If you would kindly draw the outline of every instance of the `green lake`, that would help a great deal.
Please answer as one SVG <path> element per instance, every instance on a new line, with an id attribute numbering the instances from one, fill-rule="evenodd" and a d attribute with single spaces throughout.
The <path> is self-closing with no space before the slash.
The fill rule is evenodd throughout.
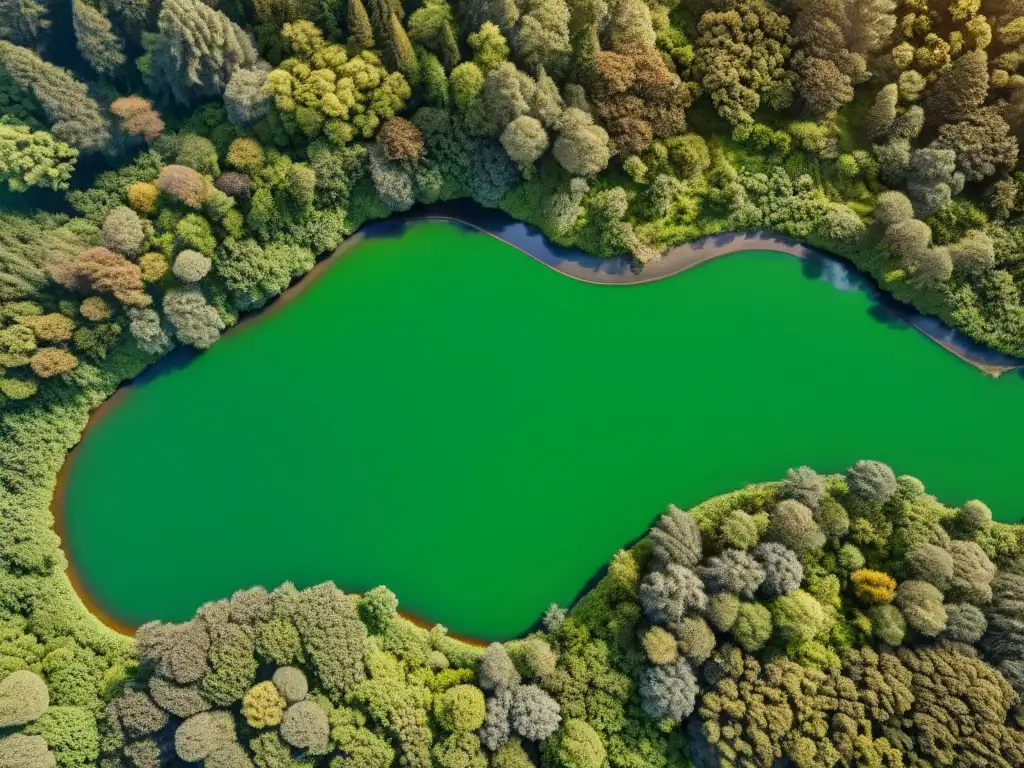
<path id="1" fill-rule="evenodd" d="M 86 590 L 109 615 L 134 626 L 150 619 L 185 620 L 201 603 L 258 583 L 269 588 L 290 580 L 302 586 L 329 580 L 355 592 L 386 582 L 405 610 L 478 639 L 506 639 L 526 631 L 552 601 L 567 606 L 616 550 L 636 538 L 671 501 L 683 507 L 752 482 L 779 479 L 789 467 L 807 464 L 823 472 L 843 471 L 859 458 L 876 458 L 925 481 L 929 491 L 950 504 L 981 497 L 1003 521 L 1021 518 L 1019 436 L 1024 433 L 1024 379 L 1018 373 L 990 379 L 906 325 L 878 321 L 870 297 L 808 276 L 799 260 L 774 252 L 746 252 L 711 262 L 673 278 L 641 286 L 594 286 L 568 279 L 490 236 L 431 221 L 358 245 L 292 302 L 239 330 L 187 364 L 134 387 L 84 436 L 66 480 L 66 548 Z"/>

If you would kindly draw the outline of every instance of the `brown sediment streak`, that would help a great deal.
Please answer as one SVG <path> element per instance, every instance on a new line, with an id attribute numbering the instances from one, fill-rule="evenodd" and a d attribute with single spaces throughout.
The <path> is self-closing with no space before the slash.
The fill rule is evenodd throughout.
<path id="1" fill-rule="evenodd" d="M 628 263 L 620 259 L 617 268 L 591 268 L 578 263 L 549 260 L 507 240 L 482 226 L 458 217 L 428 213 L 407 215 L 404 220 L 409 222 L 432 221 L 450 222 L 490 236 L 560 274 L 583 283 L 606 286 L 621 286 L 647 284 L 668 278 L 717 258 L 742 251 L 765 250 L 783 253 L 802 259 L 815 251 L 811 247 L 767 233 L 727 233 L 705 237 L 668 250 L 656 261 L 646 266 L 639 275 L 623 267 Z M 70 452 L 58 473 L 51 510 L 54 518 L 54 530 L 61 539 L 68 564 L 66 574 L 75 592 L 89 611 L 106 626 L 124 635 L 133 636 L 136 629 L 108 613 L 90 594 L 75 566 L 67 544 L 66 529 L 66 486 L 78 447 Z M 350 237 L 295 284 L 288 288 L 266 307 L 246 315 L 222 335 L 227 338 L 249 325 L 268 318 L 299 297 L 339 259 L 368 238 L 361 230 Z M 898 318 L 963 361 L 992 376 L 1021 368 L 1021 365 L 998 365 L 971 359 L 945 340 L 930 333 L 893 310 L 889 309 Z M 108 413 L 116 407 L 120 399 L 128 395 L 135 385 L 128 381 L 90 414 L 83 436 Z M 434 625 L 419 617 L 400 611 L 401 615 L 418 627 L 429 629 Z M 485 642 L 449 632 L 451 638 L 478 647 L 487 646 Z M 602 265 L 616 265 L 614 260 L 599 260 Z M 708 245 L 713 240 L 723 241 Z"/>

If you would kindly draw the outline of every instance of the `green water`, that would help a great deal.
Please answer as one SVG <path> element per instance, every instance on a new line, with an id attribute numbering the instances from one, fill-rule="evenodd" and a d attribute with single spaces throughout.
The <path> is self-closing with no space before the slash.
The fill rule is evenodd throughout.
<path id="1" fill-rule="evenodd" d="M 822 471 L 842 471 L 859 458 L 874 457 L 925 480 L 930 491 L 951 504 L 979 496 L 1004 520 L 1020 518 L 1018 436 L 1024 432 L 1024 380 L 1018 375 L 988 378 L 911 329 L 879 323 L 862 292 L 843 292 L 801 273 L 801 262 L 781 254 L 749 252 L 718 260 L 666 281 L 631 287 L 594 287 L 563 277 L 490 237 L 426 222 L 397 238 L 370 240 L 336 263 L 296 301 L 222 341 L 188 365 L 133 390 L 85 437 L 67 487 L 67 549 L 91 595 L 112 615 L 129 623 L 186 619 L 200 603 L 257 583 L 307 585 L 329 579 L 353 592 L 386 582 L 412 613 L 481 639 L 508 638 L 526 630 L 552 601 L 567 605 L 614 552 L 642 532 L 670 501 L 684 506 L 749 483 L 780 478 L 788 467 L 807 463 Z"/>

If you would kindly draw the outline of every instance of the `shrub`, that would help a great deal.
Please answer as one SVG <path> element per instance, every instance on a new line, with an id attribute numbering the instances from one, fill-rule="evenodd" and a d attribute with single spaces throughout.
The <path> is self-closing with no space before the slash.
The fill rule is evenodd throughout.
<path id="1" fill-rule="evenodd" d="M 767 539 L 781 543 L 800 555 L 820 549 L 825 544 L 825 536 L 815 521 L 809 508 L 796 500 L 788 499 L 778 503 L 771 512 L 769 526 L 765 536 Z"/>
<path id="2" fill-rule="evenodd" d="M 895 602 L 909 626 L 926 637 L 935 637 L 946 628 L 947 614 L 942 601 L 942 593 L 932 585 L 922 581 L 909 580 L 900 583 L 896 591 Z"/>
<path id="3" fill-rule="evenodd" d="M 193 169 L 186 166 L 172 164 L 164 167 L 159 176 L 158 185 L 161 191 L 176 198 L 190 208 L 199 209 L 210 199 L 210 188 L 206 179 L 199 173 Z"/>
<path id="4" fill-rule="evenodd" d="M 274 683 L 267 680 L 256 685 L 247 692 L 242 701 L 241 714 L 249 725 L 254 728 L 259 729 L 276 726 L 281 722 L 287 703 L 278 690 Z"/>
<path id="5" fill-rule="evenodd" d="M 45 682 L 36 674 L 27 670 L 17 670 L 6 676 L 0 683 L 0 728 L 24 725 L 37 719 L 49 707 L 49 694 Z"/>
<path id="6" fill-rule="evenodd" d="M 804 574 L 802 565 L 794 552 L 781 544 L 774 542 L 767 542 L 757 546 L 753 552 L 753 556 L 763 569 L 765 576 L 760 586 L 761 592 L 769 596 L 775 596 L 788 594 L 798 589 L 803 579 Z"/>
<path id="7" fill-rule="evenodd" d="M 743 649 L 750 653 L 762 648 L 771 636 L 772 628 L 771 613 L 766 607 L 758 603 L 742 602 L 738 607 L 737 616 L 730 630 L 733 636 Z"/>
<path id="8" fill-rule="evenodd" d="M 893 599 L 896 588 L 896 582 L 887 573 L 866 569 L 858 569 L 851 574 L 851 578 L 857 598 L 863 602 L 872 605 L 889 604 Z"/>
<path id="9" fill-rule="evenodd" d="M 899 646 L 903 641 L 906 631 L 906 623 L 898 608 L 892 605 L 882 605 L 871 608 L 869 614 L 873 634 L 881 642 L 890 646 Z"/>
<path id="10" fill-rule="evenodd" d="M 664 570 L 647 573 L 639 588 L 639 600 L 645 614 L 652 622 L 662 624 L 678 620 L 687 611 L 701 611 L 706 607 L 707 599 L 702 582 L 690 569 L 671 563 Z"/>
<path id="11" fill-rule="evenodd" d="M 291 705 L 284 713 L 280 726 L 280 735 L 284 741 L 299 749 L 307 749 L 313 754 L 322 754 L 327 750 L 330 730 L 326 713 L 311 700 L 304 700 Z"/>
<path id="12" fill-rule="evenodd" d="M 563 726 L 545 746 L 545 754 L 550 755 L 554 764 L 566 768 L 601 768 L 605 764 L 606 752 L 600 736 L 585 720 L 572 718 L 566 720 Z"/>
<path id="13" fill-rule="evenodd" d="M 677 724 L 693 712 L 698 691 L 697 681 L 688 662 L 681 658 L 668 665 L 648 667 L 641 673 L 638 685 L 638 690 L 644 711 L 656 721 L 669 721 Z"/>
<path id="14" fill-rule="evenodd" d="M 137 213 L 129 207 L 123 206 L 118 206 L 109 213 L 104 220 L 102 231 L 104 244 L 108 249 L 127 256 L 133 256 L 141 252 L 146 238 L 146 231 L 142 221 Z"/>
<path id="15" fill-rule="evenodd" d="M 199 282 L 209 271 L 212 265 L 212 260 L 195 250 L 183 250 L 175 256 L 173 272 L 182 282 L 189 283 Z"/>
<path id="16" fill-rule="evenodd" d="M 784 498 L 793 499 L 814 510 L 818 508 L 824 493 L 824 479 L 812 469 L 806 466 L 802 466 L 795 470 L 789 469 L 787 473 L 787 478 L 780 484 L 780 493 Z"/>
<path id="17" fill-rule="evenodd" d="M 278 692 L 289 705 L 305 699 L 308 693 L 308 684 L 306 676 L 300 669 L 293 667 L 280 667 L 273 673 L 272 681 Z"/>
<path id="18" fill-rule="evenodd" d="M 895 475 L 889 466 L 881 462 L 868 460 L 860 460 L 846 474 L 848 488 L 851 493 L 867 502 L 877 504 L 884 504 L 895 494 L 897 487 Z"/>
<path id="19" fill-rule="evenodd" d="M 702 552 L 702 540 L 700 530 L 692 516 L 671 504 L 669 510 L 659 518 L 657 525 L 650 533 L 655 566 L 661 569 L 671 563 L 690 568 L 700 563 Z"/>
<path id="20" fill-rule="evenodd" d="M 475 731 L 483 725 L 485 713 L 485 703 L 483 694 L 478 688 L 472 685 L 457 685 L 446 690 L 434 702 L 434 713 L 439 725 L 449 732 L 462 731 Z"/>
<path id="21" fill-rule="evenodd" d="M 765 578 L 765 571 L 757 561 L 747 553 L 737 549 L 726 549 L 721 554 L 706 559 L 705 564 L 699 567 L 698 571 L 708 592 L 713 593 L 726 592 L 739 595 L 748 599 L 752 597 Z M 707 606 L 706 601 L 686 607 L 682 610 L 702 610 Z"/>
<path id="22" fill-rule="evenodd" d="M 521 736 L 531 741 L 543 741 L 553 734 L 561 722 L 560 708 L 557 702 L 548 694 L 536 685 L 522 685 L 512 690 L 512 701 L 509 714 L 511 727 Z"/>

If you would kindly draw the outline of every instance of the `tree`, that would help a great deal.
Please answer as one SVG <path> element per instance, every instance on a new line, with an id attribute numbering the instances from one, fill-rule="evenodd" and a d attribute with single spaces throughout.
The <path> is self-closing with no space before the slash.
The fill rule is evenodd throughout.
<path id="1" fill-rule="evenodd" d="M 101 75 L 113 75 L 125 62 L 122 41 L 112 30 L 112 25 L 103 12 L 79 0 L 72 0 L 72 21 L 78 49 L 90 66 Z"/>
<path id="2" fill-rule="evenodd" d="M 486 691 L 494 691 L 514 687 L 519 684 L 520 676 L 506 650 L 500 643 L 492 643 L 480 658 L 477 671 L 480 687 Z"/>
<path id="3" fill-rule="evenodd" d="M 161 355 L 168 351 L 172 345 L 168 335 L 161 322 L 160 317 L 156 311 L 148 308 L 141 309 L 135 308 L 129 308 L 129 329 L 139 348 L 145 353 L 153 355 Z"/>
<path id="4" fill-rule="evenodd" d="M 555 764 L 568 768 L 601 768 L 605 763 L 606 751 L 599 735 L 584 719 L 568 718 L 550 741 L 543 746 L 545 754 L 550 755 Z"/>
<path id="5" fill-rule="evenodd" d="M 30 46 L 34 44 L 39 36 L 50 28 L 51 23 L 47 15 L 47 5 L 39 0 L 5 0 L 0 5 L 0 38 L 8 40 L 16 44 Z"/>
<path id="6" fill-rule="evenodd" d="M 511 733 L 511 727 L 509 717 L 512 704 L 512 696 L 511 687 L 505 686 L 497 689 L 494 695 L 486 699 L 486 708 L 484 722 L 479 731 L 481 743 L 492 752 L 497 750 L 508 741 Z"/>
<path id="7" fill-rule="evenodd" d="M 281 722 L 287 703 L 272 682 L 264 681 L 251 688 L 242 701 L 241 714 L 250 726 L 257 729 L 277 726 Z"/>
<path id="8" fill-rule="evenodd" d="M 420 159 L 424 149 L 423 137 L 418 128 L 405 118 L 395 117 L 387 120 L 383 123 L 377 135 L 377 144 L 389 160 L 414 163 Z"/>
<path id="9" fill-rule="evenodd" d="M 706 559 L 697 570 L 708 592 L 713 593 L 727 592 L 751 599 L 765 577 L 765 572 L 759 563 L 746 552 L 735 549 L 726 549 L 719 554 Z M 697 609 L 703 609 L 705 605 L 699 605 Z M 685 609 L 691 609 L 689 605 Z"/>
<path id="10" fill-rule="evenodd" d="M 895 593 L 895 604 L 899 609 L 909 626 L 925 637 L 935 637 L 945 629 L 948 617 L 942 602 L 942 593 L 932 585 L 922 581 L 908 580 L 900 583 Z"/>
<path id="11" fill-rule="evenodd" d="M 895 647 L 902 643 L 906 632 L 906 623 L 898 608 L 892 605 L 880 605 L 870 609 L 868 613 L 873 635 L 884 644 Z"/>
<path id="12" fill-rule="evenodd" d="M 197 98 L 222 96 L 231 77 L 237 70 L 252 68 L 257 64 L 257 54 L 247 34 L 223 14 L 198 0 L 165 0 L 161 7 L 158 22 L 159 33 L 152 55 L 149 84 L 158 93 L 170 92 L 178 103 L 188 104 Z"/>
<path id="13" fill-rule="evenodd" d="M 764 572 L 765 576 L 759 588 L 762 593 L 769 596 L 777 596 L 789 594 L 797 590 L 803 580 L 804 574 L 803 568 L 795 552 L 776 542 L 765 542 L 757 546 L 753 551 L 753 556 Z"/>
<path id="14" fill-rule="evenodd" d="M 0 768 L 56 768 L 55 756 L 48 750 L 46 741 L 40 736 L 29 736 L 18 733 L 0 739 Z"/>
<path id="15" fill-rule="evenodd" d="M 536 73 L 542 68 L 549 72 L 558 73 L 564 69 L 571 51 L 569 36 L 570 10 L 565 0 L 519 0 L 520 14 L 513 39 L 518 60 L 529 70 Z"/>
<path id="16" fill-rule="evenodd" d="M 78 361 L 73 355 L 65 350 L 55 347 L 46 347 L 38 350 L 31 356 L 30 363 L 32 371 L 41 379 L 49 378 L 69 372 L 77 366 Z"/>
<path id="17" fill-rule="evenodd" d="M 850 79 L 832 60 L 812 57 L 804 60 L 797 71 L 799 76 L 797 88 L 807 110 L 816 117 L 821 118 L 835 113 L 846 104 L 853 100 L 854 92 Z"/>
<path id="18" fill-rule="evenodd" d="M 1009 125 L 995 107 L 985 107 L 975 111 L 961 122 L 944 124 L 940 127 L 938 137 L 932 146 L 942 149 L 951 149 L 956 152 L 958 169 L 963 173 L 967 181 L 977 182 L 996 174 L 1002 168 L 1011 168 L 1016 165 L 1018 154 L 1018 143 L 1016 137 L 1011 134 Z"/>
<path id="19" fill-rule="evenodd" d="M 111 211 L 104 220 L 102 231 L 105 246 L 111 250 L 126 256 L 135 256 L 142 250 L 146 237 L 146 232 L 141 219 L 132 209 L 125 206 L 118 206 Z"/>
<path id="20" fill-rule="evenodd" d="M 678 651 L 676 638 L 666 630 L 658 626 L 653 626 L 645 633 L 642 639 L 642 645 L 647 656 L 652 664 L 667 664 L 675 660 L 678 655 Z"/>
<path id="21" fill-rule="evenodd" d="M 915 206 L 915 215 L 921 219 L 926 219 L 936 214 L 952 201 L 952 194 L 962 192 L 963 176 L 956 173 L 956 155 L 952 150 L 931 148 L 914 150 L 911 155 L 908 178 L 907 191 Z"/>
<path id="22" fill-rule="evenodd" d="M 926 542 L 920 542 L 912 547 L 905 556 L 905 562 L 909 573 L 915 578 L 930 583 L 941 591 L 947 590 L 953 578 L 954 566 L 952 555 L 945 548 Z"/>
<path id="23" fill-rule="evenodd" d="M 522 685 L 513 689 L 511 706 L 509 714 L 512 729 L 522 737 L 532 741 L 544 741 L 556 731 L 561 721 L 559 705 L 552 697 L 536 685 Z"/>
<path id="24" fill-rule="evenodd" d="M 646 616 L 655 623 L 663 624 L 680 620 L 685 612 L 703 610 L 707 604 L 707 599 L 702 581 L 691 569 L 672 563 L 663 570 L 652 571 L 645 576 L 639 587 L 639 602 Z"/>
<path id="25" fill-rule="evenodd" d="M 780 492 L 783 497 L 796 500 L 813 510 L 818 509 L 824 493 L 824 480 L 812 469 L 806 466 L 802 466 L 797 469 L 788 469 L 787 478 L 781 482 Z"/>
<path id="26" fill-rule="evenodd" d="M 988 94 L 989 87 L 987 54 L 982 50 L 971 50 L 956 58 L 950 66 L 942 70 L 928 91 L 925 101 L 925 109 L 927 117 L 932 124 L 953 123 L 966 119 L 977 112 L 984 104 Z"/>
<path id="27" fill-rule="evenodd" d="M 553 145 L 553 156 L 566 171 L 575 176 L 588 176 L 596 174 L 607 167 L 610 157 L 607 131 L 596 125 L 588 114 L 576 108 L 567 108 L 563 114 L 560 132 Z"/>
<path id="28" fill-rule="evenodd" d="M 524 174 L 531 173 L 535 162 L 542 156 L 549 146 L 548 135 L 540 121 L 530 115 L 520 115 L 507 125 L 500 138 L 501 143 L 510 158 Z"/>
<path id="29" fill-rule="evenodd" d="M 873 504 L 884 504 L 895 494 L 897 487 L 895 475 L 889 466 L 881 462 L 869 460 L 861 460 L 846 472 L 846 479 L 850 493 L 859 498 Z M 899 198 L 891 197 L 886 199 L 885 204 L 900 207 L 906 212 Z M 882 216 L 882 221 L 891 220 L 897 214 L 891 213 L 888 209 L 883 209 Z M 876 204 L 876 221 L 879 217 L 879 210 Z"/>
<path id="30" fill-rule="evenodd" d="M 979 500 L 968 500 L 960 507 L 958 519 L 965 530 L 972 533 L 982 530 L 992 521 L 992 513 L 989 507 Z M 962 245 L 969 240 L 978 241 L 970 246 L 982 249 L 991 244 L 991 239 L 984 233 L 978 230 L 972 230 L 961 243 Z"/>
<path id="31" fill-rule="evenodd" d="M 362 0 L 350 0 L 347 4 L 347 18 L 350 43 L 358 50 L 365 50 L 373 48 L 374 44 L 373 28 Z"/>
<path id="32" fill-rule="evenodd" d="M 411 42 L 396 13 L 392 13 L 388 25 L 388 51 L 392 64 L 405 75 L 414 79 L 418 69 L 417 59 Z"/>
<path id="33" fill-rule="evenodd" d="M 483 725 L 485 714 L 485 704 L 484 697 L 480 689 L 472 685 L 457 685 L 446 690 L 434 701 L 434 714 L 441 727 L 450 732 L 463 731 L 475 731 Z"/>
<path id="34" fill-rule="evenodd" d="M 720 527 L 720 534 L 724 542 L 735 549 L 744 550 L 749 550 L 758 543 L 759 533 L 757 522 L 752 516 L 740 510 L 731 510 L 722 520 Z M 654 183 L 658 185 L 658 178 Z M 660 175 L 659 178 L 668 178 Z"/>
<path id="35" fill-rule="evenodd" d="M 221 710 L 200 713 L 185 720 L 176 730 L 174 740 L 177 757 L 186 762 L 200 762 L 220 747 L 233 742 L 235 738 L 235 726 L 231 713 Z"/>
<path id="36" fill-rule="evenodd" d="M 51 132 L 56 139 L 84 152 L 94 151 L 103 148 L 109 139 L 109 128 L 96 101 L 89 96 L 86 86 L 74 78 L 71 72 L 41 60 L 33 51 L 0 40 L 0 65 L 21 88 L 31 91 L 42 107 L 51 126 Z"/>
<path id="37" fill-rule="evenodd" d="M 189 207 L 195 209 L 201 208 L 210 198 L 210 186 L 207 180 L 198 172 L 186 166 L 173 164 L 164 167 L 161 171 L 158 181 L 158 185 L 161 191 L 175 197 Z"/>
<path id="38" fill-rule="evenodd" d="M 766 643 L 771 636 L 772 630 L 771 612 L 766 607 L 758 603 L 750 602 L 740 602 L 735 620 L 729 629 L 738 644 L 746 651 L 751 652 L 758 650 Z"/>
<path id="39" fill-rule="evenodd" d="M 23 732 L 28 735 L 37 735 L 42 737 L 52 752 L 59 768 L 76 768 L 94 763 L 99 758 L 99 739 L 96 718 L 92 712 L 82 707 L 70 706 L 51 706 L 41 717 L 26 727 Z"/>
<path id="40" fill-rule="evenodd" d="M 851 573 L 851 581 L 854 587 L 854 591 L 858 599 L 870 605 L 877 605 L 886 604 L 892 601 L 896 591 L 896 582 L 887 573 L 865 569 L 860 569 Z"/>
<path id="41" fill-rule="evenodd" d="M 847 24 L 845 30 L 850 50 L 865 54 L 873 53 L 883 47 L 889 41 L 897 20 L 894 12 L 897 4 L 896 0 L 852 0 L 846 3 Z"/>
<path id="42" fill-rule="evenodd" d="M 298 668 L 285 666 L 277 669 L 273 674 L 272 682 L 278 692 L 288 704 L 293 704 L 306 698 L 308 693 L 308 682 L 304 673 Z"/>
<path id="43" fill-rule="evenodd" d="M 258 65 L 250 68 L 238 68 L 231 75 L 225 87 L 223 97 L 228 118 L 235 127 L 244 128 L 260 121 L 268 114 L 270 99 L 264 89 L 268 73 L 268 67 Z"/>
<path id="44" fill-rule="evenodd" d="M 79 154 L 74 148 L 54 138 L 50 133 L 43 131 L 33 131 L 23 125 L 0 122 L 0 180 L 4 181 L 12 192 L 22 192 L 34 186 L 57 190 L 67 190 Z"/>
<path id="45" fill-rule="evenodd" d="M 45 682 L 36 674 L 27 670 L 17 670 L 7 675 L 0 683 L 0 728 L 24 725 L 35 720 L 43 714 L 49 706 L 49 695 Z"/>
<path id="46" fill-rule="evenodd" d="M 829 624 L 824 607 L 810 594 L 802 590 L 797 590 L 789 594 L 778 597 L 772 604 L 771 610 L 774 627 L 784 640 L 797 642 L 809 642 L 825 630 Z"/>
<path id="47" fill-rule="evenodd" d="M 815 520 L 810 509 L 794 499 L 787 499 L 778 503 L 770 514 L 769 526 L 765 534 L 766 539 L 780 543 L 800 555 L 819 549 L 825 544 L 825 537 Z"/>
<path id="48" fill-rule="evenodd" d="M 947 616 L 947 625 L 942 636 L 952 641 L 972 645 L 976 644 L 983 636 L 987 628 L 987 622 L 981 609 L 968 603 L 954 603 L 946 606 Z"/>
<path id="49" fill-rule="evenodd" d="M 991 601 L 993 595 L 991 584 L 996 574 L 996 567 L 976 542 L 954 539 L 949 544 L 949 550 L 953 563 L 953 572 L 948 591 L 950 595 L 961 601 L 976 604 L 985 604 Z"/>
<path id="50" fill-rule="evenodd" d="M 720 115 L 734 125 L 750 124 L 763 98 L 775 109 L 787 107 L 793 93 L 789 74 L 785 66 L 790 50 L 786 44 L 789 20 L 769 7 L 764 0 L 729 0 L 724 5 L 725 10 L 707 10 L 699 19 L 695 44 L 695 63 L 703 87 Z"/>
<path id="51" fill-rule="evenodd" d="M 130 135 L 141 136 L 147 141 L 151 141 L 162 134 L 165 125 L 159 113 L 152 106 L 151 101 L 135 95 L 115 99 L 110 106 L 110 112 L 120 119 L 121 128 Z"/>
<path id="52" fill-rule="evenodd" d="M 197 283 L 208 273 L 212 265 L 211 259 L 196 251 L 187 249 L 178 253 L 174 261 L 173 272 L 183 283 Z"/>
<path id="53" fill-rule="evenodd" d="M 163 312 L 169 323 L 174 327 L 177 338 L 184 343 L 200 349 L 208 348 L 217 341 L 225 325 L 215 309 L 208 304 L 202 293 L 198 288 L 191 286 L 181 289 L 174 289 L 167 292 L 163 300 Z"/>
<path id="54" fill-rule="evenodd" d="M 693 712 L 698 686 L 689 663 L 682 659 L 677 659 L 671 664 L 652 667 L 648 667 L 642 672 L 637 686 L 643 708 L 648 715 L 657 721 L 667 720 L 675 723 L 680 722 Z"/>

